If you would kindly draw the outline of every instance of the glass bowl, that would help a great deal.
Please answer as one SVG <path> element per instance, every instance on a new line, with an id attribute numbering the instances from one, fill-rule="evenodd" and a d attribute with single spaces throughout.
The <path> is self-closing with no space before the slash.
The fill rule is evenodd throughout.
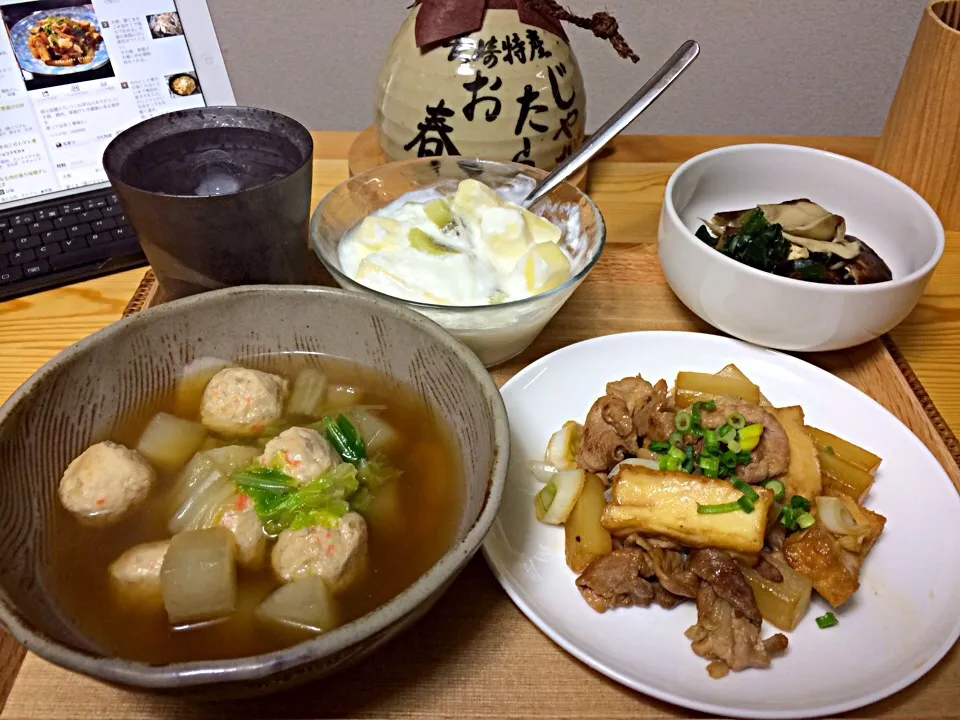
<path id="1" fill-rule="evenodd" d="M 388 164 L 356 176 L 338 186 L 323 199 L 313 214 L 310 227 L 311 245 L 323 264 L 342 288 L 386 298 L 405 305 L 432 319 L 469 347 L 487 367 L 499 364 L 524 351 L 582 282 L 599 258 L 605 243 L 605 226 L 601 213 L 593 201 L 573 185 L 564 183 L 529 209 L 558 225 L 564 231 L 559 243 L 572 259 L 571 277 L 564 283 L 551 291 L 527 298 L 494 305 L 464 306 L 430 304 L 389 296 L 351 279 L 342 270 L 338 251 L 341 238 L 370 214 L 390 204 L 406 193 L 434 189 L 445 195 L 453 194 L 461 180 L 472 178 L 487 184 L 508 200 L 519 202 L 546 173 L 538 169 L 519 164 L 450 157 L 420 159 Z"/>

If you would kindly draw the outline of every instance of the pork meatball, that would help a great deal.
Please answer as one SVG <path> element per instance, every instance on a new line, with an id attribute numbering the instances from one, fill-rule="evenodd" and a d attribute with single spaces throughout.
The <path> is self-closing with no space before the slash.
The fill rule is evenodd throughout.
<path id="1" fill-rule="evenodd" d="M 280 419 L 283 411 L 283 403 L 287 390 L 287 381 L 279 376 L 243 368 L 226 368 L 217 373 L 208 383 L 203 393 L 201 407 L 201 422 L 211 430 L 225 436 L 249 436 L 261 434 L 268 425 Z"/>
<path id="2" fill-rule="evenodd" d="M 302 485 L 309 482 L 339 463 L 339 456 L 329 442 L 314 429 L 293 426 L 268 442 L 259 460 L 261 464 L 279 469 L 296 480 Z"/>
<path id="3" fill-rule="evenodd" d="M 109 567 L 109 573 L 115 587 L 122 592 L 134 598 L 155 597 L 159 599 L 161 591 L 161 569 L 163 561 L 170 544 L 169 540 L 139 544 L 129 549 L 119 556 Z"/>
<path id="4" fill-rule="evenodd" d="M 253 506 L 253 502 L 248 496 L 239 493 L 228 500 L 220 520 L 219 524 L 232 532 L 235 541 L 237 560 L 241 566 L 251 569 L 257 569 L 261 567 L 265 559 L 266 553 L 266 537 L 263 526 Z"/>
<path id="5" fill-rule="evenodd" d="M 347 585 L 362 572 L 367 549 L 368 532 L 366 522 L 358 513 L 350 512 L 340 518 L 337 525 L 333 527 L 314 526 L 294 531 L 286 530 L 281 533 L 272 551 L 271 560 L 274 571 L 283 581 L 287 582 L 310 576 L 320 577 L 331 589 L 338 589 Z"/>
<path id="6" fill-rule="evenodd" d="M 91 446 L 69 464 L 63 475 L 59 487 L 59 496 L 63 505 L 83 524 L 102 527 L 116 523 L 138 508 L 147 497 L 156 478 L 154 470 L 139 453 L 114 442 L 106 441 Z"/>

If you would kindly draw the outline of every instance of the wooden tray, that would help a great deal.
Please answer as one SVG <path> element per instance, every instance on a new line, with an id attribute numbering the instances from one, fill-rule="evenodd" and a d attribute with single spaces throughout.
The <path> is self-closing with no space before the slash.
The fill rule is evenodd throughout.
<path id="1" fill-rule="evenodd" d="M 346 674 L 282 695 L 240 703 L 202 705 L 119 690 L 52 666 L 0 636 L 0 704 L 10 690 L 0 720 L 42 720 L 47 718 L 178 720 L 214 718 L 404 717 L 629 718 L 694 717 L 691 713 L 619 686 L 572 658 L 539 632 L 508 599 L 480 557 L 473 560 L 433 610 L 407 633 Z M 558 348 L 597 335 L 647 329 L 713 332 L 675 299 L 659 268 L 654 235 L 657 217 L 644 215 L 639 231 L 637 221 L 619 216 L 607 218 L 611 237 L 635 239 L 639 242 L 611 242 L 593 272 L 525 355 L 492 372 L 499 385 L 530 362 Z M 936 456 L 960 490 L 960 446 L 893 342 L 886 338 L 852 350 L 805 357 L 869 394 L 905 422 Z M 897 718 L 960 717 L 960 651 L 956 646 L 932 672 L 903 692 L 848 716 Z M 158 302 L 156 281 L 149 272 L 125 312 L 138 312 Z M 644 194 L 662 194 L 662 172 L 656 172 Z M 952 540 L 956 529 L 944 529 L 944 541 Z"/>

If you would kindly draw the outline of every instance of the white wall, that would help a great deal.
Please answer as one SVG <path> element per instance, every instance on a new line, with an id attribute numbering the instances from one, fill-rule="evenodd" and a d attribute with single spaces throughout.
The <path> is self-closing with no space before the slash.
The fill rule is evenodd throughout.
<path id="1" fill-rule="evenodd" d="M 701 59 L 630 130 L 643 133 L 790 134 L 879 134 L 927 0 L 567 0 L 566 4 L 581 15 L 607 8 L 619 21 L 624 34 L 642 58 L 638 65 L 620 59 L 609 45 L 576 28 L 568 29 L 585 75 L 591 129 L 613 111 L 689 36 L 702 44 Z M 406 13 L 407 0 L 208 0 L 239 103 L 269 107 L 294 116 L 313 129 L 360 129 L 372 122 L 372 101 L 377 70 L 392 37 Z"/>

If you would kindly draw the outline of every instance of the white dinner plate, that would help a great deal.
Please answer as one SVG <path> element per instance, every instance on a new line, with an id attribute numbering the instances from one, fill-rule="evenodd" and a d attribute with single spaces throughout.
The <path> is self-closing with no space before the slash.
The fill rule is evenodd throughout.
<path id="1" fill-rule="evenodd" d="M 726 338 L 692 333 L 642 332 L 597 338 L 559 350 L 524 369 L 502 388 L 511 427 L 512 446 L 511 469 L 499 515 L 484 545 L 484 555 L 509 596 L 543 632 L 578 659 L 624 685 L 660 699 L 700 711 L 754 718 L 795 718 L 841 713 L 881 699 L 915 682 L 943 657 L 960 635 L 960 546 L 956 541 L 960 518 L 960 496 L 943 469 L 916 436 L 884 408 L 845 382 L 801 360 Z M 790 639 L 789 649 L 766 670 L 751 669 L 713 681 L 706 672 L 707 661 L 694 654 L 683 632 L 696 621 L 695 604 L 688 602 L 669 612 L 658 607 L 619 609 L 598 615 L 584 602 L 575 586 L 575 575 L 565 566 L 563 529 L 542 524 L 535 519 L 532 498 L 540 485 L 522 471 L 524 461 L 542 458 L 549 436 L 570 418 L 581 422 L 607 382 L 639 373 L 652 382 L 663 377 L 672 386 L 679 370 L 714 372 L 734 362 L 776 406 L 802 405 L 809 423 L 877 452 L 884 459 L 865 505 L 888 518 L 882 537 L 866 559 L 857 596 L 836 612 L 840 625 L 821 631 L 814 619 L 831 608 L 818 596 Z M 765 638 L 777 630 L 764 622 Z"/>

